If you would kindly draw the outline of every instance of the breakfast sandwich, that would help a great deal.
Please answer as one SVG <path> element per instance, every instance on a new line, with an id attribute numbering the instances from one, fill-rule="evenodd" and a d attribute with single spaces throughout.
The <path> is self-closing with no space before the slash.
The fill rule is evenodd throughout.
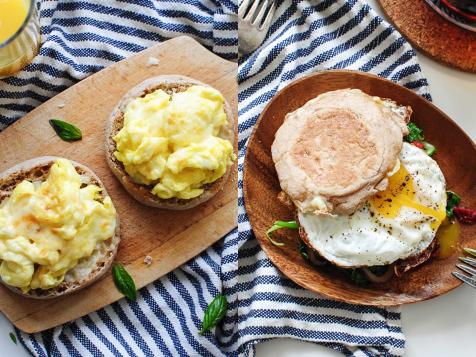
<path id="1" fill-rule="evenodd" d="M 99 178 L 88 168 L 78 163 L 57 157 L 40 157 L 22 163 L 0 174 L 0 281 L 11 290 L 26 297 L 42 299 L 58 297 L 74 292 L 92 283 L 102 277 L 111 265 L 116 253 L 120 239 L 119 232 L 119 219 L 114 206 Z"/>
<path id="2" fill-rule="evenodd" d="M 221 190 L 228 177 L 235 158 L 233 145 L 234 141 L 234 131 L 233 116 L 230 106 L 219 91 L 205 84 L 190 78 L 181 76 L 161 76 L 145 80 L 126 94 L 111 115 L 106 131 L 106 149 L 108 164 L 115 175 L 131 195 L 141 203 L 154 207 L 178 210 L 192 208 L 208 200 Z"/>
<path id="3" fill-rule="evenodd" d="M 287 116 L 275 136 L 271 151 L 282 190 L 281 199 L 292 204 L 295 209 L 300 236 L 313 260 L 332 264 L 343 269 L 362 269 L 371 281 L 382 282 L 395 274 L 400 275 L 428 259 L 435 247 L 435 237 L 438 229 L 446 217 L 447 197 L 445 179 L 439 166 L 422 147 L 403 140 L 409 134 L 408 123 L 412 112 L 410 107 L 401 106 L 391 100 L 370 96 L 358 89 L 344 89 L 321 94 Z M 383 268 L 384 274 L 373 274 Z"/>

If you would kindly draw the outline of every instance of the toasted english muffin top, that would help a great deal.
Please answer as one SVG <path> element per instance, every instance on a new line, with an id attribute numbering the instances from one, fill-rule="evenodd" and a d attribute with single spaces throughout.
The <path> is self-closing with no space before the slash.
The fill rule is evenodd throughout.
<path id="1" fill-rule="evenodd" d="M 369 197 L 386 188 L 388 174 L 396 165 L 403 141 L 403 137 L 409 133 L 406 124 L 411 113 L 411 108 L 399 106 L 392 101 L 370 96 L 358 89 L 344 89 L 324 93 L 309 101 L 305 105 L 293 112 L 286 115 L 284 122 L 277 132 L 272 147 L 272 155 L 278 175 L 281 187 L 289 196 L 300 211 L 318 214 L 351 214 Z"/>

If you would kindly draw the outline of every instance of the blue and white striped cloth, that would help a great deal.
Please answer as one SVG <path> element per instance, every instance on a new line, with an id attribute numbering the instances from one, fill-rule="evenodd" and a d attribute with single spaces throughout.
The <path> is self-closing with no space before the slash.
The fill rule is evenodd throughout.
<path id="1" fill-rule="evenodd" d="M 265 43 L 251 55 L 240 59 L 238 78 L 239 82 L 239 198 L 238 227 L 240 244 L 238 265 L 239 299 L 238 321 L 245 321 L 237 326 L 241 333 L 241 347 L 250 350 L 250 342 L 283 336 L 321 343 L 349 355 L 403 355 L 405 339 L 402 333 L 399 309 L 383 309 L 352 305 L 323 298 L 302 289 L 278 272 L 257 244 L 253 236 L 245 210 L 242 192 L 243 167 L 247 141 L 258 117 L 270 99 L 282 88 L 297 78 L 319 70 L 344 68 L 370 72 L 402 84 L 430 99 L 427 86 L 427 81 L 423 78 L 413 50 L 395 29 L 377 15 L 365 2 L 357 0 L 338 0 L 304 1 L 280 1 L 275 19 Z"/>
<path id="2" fill-rule="evenodd" d="M 374 13 L 366 4 L 356 0 L 298 1 L 280 1 L 275 20 L 265 43 L 252 55 L 241 59 L 239 69 L 239 227 L 199 256 L 165 277 L 142 289 L 137 302 L 122 300 L 96 312 L 70 323 L 41 333 L 30 335 L 17 331 L 18 338 L 32 354 L 40 356 L 104 356 L 253 356 L 255 343 L 277 337 L 288 337 L 317 342 L 351 355 L 403 355 L 404 341 L 398 309 L 382 309 L 345 304 L 320 297 L 300 288 L 279 273 L 266 257 L 251 234 L 242 199 L 242 172 L 246 141 L 261 110 L 277 90 L 301 75 L 326 68 L 350 68 L 373 72 L 401 83 L 429 98 L 425 81 L 415 60 L 415 54 L 398 33 Z M 40 55 L 20 74 L 0 82 L 0 125 L 7 125 L 55 94 L 91 74 L 158 41 L 186 33 L 225 58 L 232 59 L 236 56 L 236 0 L 114 1 L 85 0 L 81 1 L 52 0 L 40 2 L 40 10 L 43 44 Z M 197 333 L 206 306 L 219 291 L 227 296 L 229 307 L 225 321 L 213 332 L 200 337 Z"/>
<path id="3" fill-rule="evenodd" d="M 154 44 L 176 36 L 187 34 L 197 40 L 210 50 L 229 60 L 236 59 L 238 42 L 236 37 L 237 25 L 236 20 L 237 0 L 167 0 L 114 0 L 110 1 L 90 0 L 44 0 L 38 1 L 42 40 L 43 43 L 39 55 L 20 74 L 0 81 L 0 130 L 51 97 L 77 82 L 115 62 L 119 61 Z"/>

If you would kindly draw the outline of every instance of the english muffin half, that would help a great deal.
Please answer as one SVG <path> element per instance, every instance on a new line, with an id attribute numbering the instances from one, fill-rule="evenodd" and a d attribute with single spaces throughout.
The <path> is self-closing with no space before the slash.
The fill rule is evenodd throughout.
<path id="1" fill-rule="evenodd" d="M 398 105 L 390 100 L 371 96 L 357 89 L 344 89 L 324 93 L 309 101 L 293 112 L 287 114 L 283 123 L 277 131 L 271 149 L 273 158 L 281 187 L 300 210 L 317 214 L 340 215 L 353 213 L 371 196 L 387 187 L 389 172 L 396 166 L 403 142 L 403 137 L 408 134 L 407 124 L 411 114 L 411 108 Z"/>
<path id="2" fill-rule="evenodd" d="M 175 210 L 183 210 L 192 208 L 210 199 L 218 193 L 223 187 L 229 176 L 232 166 L 228 166 L 225 174 L 216 180 L 203 186 L 204 191 L 199 196 L 188 199 L 184 199 L 175 197 L 163 199 L 159 197 L 151 192 L 156 182 L 152 184 L 142 184 L 138 183 L 127 173 L 123 163 L 114 155 L 117 150 L 117 146 L 114 138 L 124 126 L 124 113 L 128 104 L 136 98 L 141 98 L 160 89 L 171 96 L 177 93 L 183 92 L 192 86 L 199 85 L 197 86 L 212 87 L 195 79 L 177 75 L 163 75 L 148 79 L 133 88 L 128 92 L 124 96 L 112 112 L 106 127 L 105 133 L 106 137 L 106 153 L 108 165 L 127 191 L 138 201 L 148 206 L 159 208 Z M 234 133 L 235 119 L 229 103 L 225 99 L 224 104 L 224 110 L 227 117 L 228 124 L 221 128 L 218 137 L 229 141 L 233 147 L 234 143 Z"/>
<path id="3" fill-rule="evenodd" d="M 19 288 L 8 284 L 0 278 L 0 282 L 12 291 L 25 297 L 37 299 L 50 299 L 66 295 L 75 292 L 93 283 L 101 278 L 109 269 L 116 255 L 120 239 L 119 217 L 116 212 L 116 218 L 114 234 L 108 239 L 97 242 L 92 254 L 79 260 L 75 266 L 66 272 L 64 279 L 60 284 L 53 288 L 47 289 L 31 289 L 27 292 L 24 292 Z M 36 184 L 45 181 L 50 173 L 50 169 L 55 162 L 62 158 L 49 156 L 35 158 L 18 164 L 0 174 L 0 209 L 11 195 L 14 190 L 22 181 L 26 180 Z M 85 166 L 73 161 L 69 160 L 81 178 L 81 187 L 93 184 L 97 186 L 101 189 L 99 202 L 103 203 L 108 194 L 102 183 L 92 170 Z M 35 270 L 39 266 L 35 264 Z"/>

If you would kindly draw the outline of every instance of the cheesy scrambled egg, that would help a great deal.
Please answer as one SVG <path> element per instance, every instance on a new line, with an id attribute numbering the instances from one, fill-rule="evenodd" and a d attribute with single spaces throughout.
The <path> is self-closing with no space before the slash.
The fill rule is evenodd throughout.
<path id="1" fill-rule="evenodd" d="M 125 107 L 123 127 L 114 138 L 117 149 L 115 153 L 116 158 L 123 163 L 126 171 L 137 184 L 153 185 L 151 192 L 163 199 L 177 198 L 182 199 L 190 199 L 198 196 L 204 192 L 203 186 L 222 177 L 235 159 L 232 145 L 229 141 L 218 137 L 221 128 L 227 124 L 227 118 L 224 108 L 224 99 L 221 93 L 215 89 L 203 86 L 192 86 L 183 92 L 175 93 L 171 96 L 159 89 L 141 98 L 134 99 Z"/>
<path id="2" fill-rule="evenodd" d="M 91 184 L 82 188 L 81 176 L 77 173 L 71 162 L 65 159 L 58 159 L 51 167 L 47 179 L 43 182 L 32 182 L 25 180 L 16 186 L 9 197 L 0 204 L 0 276 L 5 283 L 20 288 L 25 292 L 31 289 L 48 289 L 58 286 L 64 279 L 66 273 L 77 265 L 79 259 L 91 256 L 99 242 L 109 239 L 115 234 L 116 224 L 116 212 L 110 198 L 106 197 L 101 203 L 100 187 Z"/>

